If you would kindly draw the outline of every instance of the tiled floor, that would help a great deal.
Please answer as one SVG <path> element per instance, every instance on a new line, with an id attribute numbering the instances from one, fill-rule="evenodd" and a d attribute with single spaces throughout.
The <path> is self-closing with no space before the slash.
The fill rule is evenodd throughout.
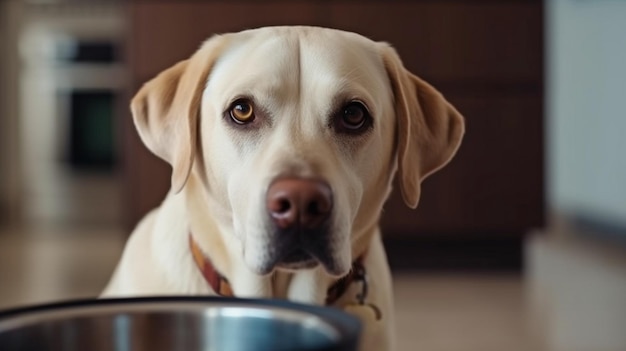
<path id="1" fill-rule="evenodd" d="M 525 305 L 523 280 L 518 276 L 503 275 L 419 274 L 395 274 L 397 325 L 400 351 L 418 350 L 423 351 L 523 351 L 538 350 L 525 332 Z M 106 283 L 123 248 L 122 233 L 115 229 L 95 231 L 91 228 L 77 229 L 17 230 L 0 232 L 0 308 L 65 299 L 96 296 Z"/>

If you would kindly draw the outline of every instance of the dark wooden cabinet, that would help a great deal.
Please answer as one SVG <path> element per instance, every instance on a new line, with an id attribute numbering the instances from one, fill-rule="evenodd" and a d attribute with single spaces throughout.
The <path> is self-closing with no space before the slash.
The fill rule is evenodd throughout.
<path id="1" fill-rule="evenodd" d="M 420 205 L 416 211 L 406 208 L 396 192 L 388 202 L 383 218 L 383 228 L 389 238 L 437 237 L 450 238 L 483 238 L 507 236 L 518 238 L 531 228 L 544 225 L 543 147 L 543 4 L 538 1 L 346 1 L 295 1 L 133 2 L 131 6 L 131 36 L 128 47 L 134 88 L 175 62 L 188 56 L 212 33 L 233 31 L 265 25 L 288 24 L 321 25 L 358 32 L 375 40 L 387 41 L 396 47 L 408 68 L 436 86 L 466 116 L 467 134 L 459 153 L 450 165 L 424 182 Z M 169 168 L 149 154 L 141 145 L 128 117 L 126 124 L 129 222 L 134 222 L 161 200 L 169 184 Z"/>
<path id="2" fill-rule="evenodd" d="M 390 233 L 409 235 L 420 233 L 427 235 L 520 235 L 532 227 L 541 225 L 543 221 L 543 179 L 540 164 L 542 159 L 541 126 L 541 108 L 540 99 L 531 94 L 530 96 L 511 96 L 487 99 L 483 98 L 450 96 L 450 100 L 465 114 L 468 132 L 456 158 L 444 169 L 424 181 L 420 205 L 416 211 L 408 209 L 397 194 L 388 202 L 383 223 Z M 406 228 L 413 228 L 415 232 L 407 231 Z"/>
<path id="3" fill-rule="evenodd" d="M 331 1 L 328 6 L 329 25 L 336 28 L 358 32 L 375 40 L 386 41 L 395 46 L 409 69 L 424 78 L 445 83 L 506 81 L 518 83 L 529 82 L 541 84 L 542 50 L 542 7 L 540 2 L 502 1 L 370 1 L 366 2 L 350 1 Z"/>

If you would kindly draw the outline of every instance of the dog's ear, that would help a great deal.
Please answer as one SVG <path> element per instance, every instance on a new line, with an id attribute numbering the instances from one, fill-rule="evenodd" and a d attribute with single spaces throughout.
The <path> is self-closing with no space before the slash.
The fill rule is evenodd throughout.
<path id="1" fill-rule="evenodd" d="M 211 69 L 225 44 L 226 39 L 222 36 L 214 36 L 202 45 L 200 49 L 188 59 L 180 62 L 162 72 L 144 85 L 133 98 L 131 104 L 131 109 L 135 125 L 144 144 L 156 155 L 168 162 L 172 167 L 171 186 L 175 193 L 180 192 L 186 183 L 194 161 L 198 124 L 202 94 Z"/>
<path id="2" fill-rule="evenodd" d="M 461 142 L 464 132 L 464 120 L 461 114 L 433 87 L 405 69 L 396 51 L 387 44 L 383 44 L 383 61 L 389 77 L 394 96 L 397 128 L 397 152 L 401 190 L 405 203 L 412 208 L 416 208 L 420 197 L 420 187 L 421 181 L 447 164 L 455 154 Z"/>

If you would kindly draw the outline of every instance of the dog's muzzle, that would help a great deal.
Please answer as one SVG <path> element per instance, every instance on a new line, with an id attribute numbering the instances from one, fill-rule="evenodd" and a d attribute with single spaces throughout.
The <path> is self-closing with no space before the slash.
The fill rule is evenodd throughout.
<path id="1" fill-rule="evenodd" d="M 267 192 L 266 201 L 267 211 L 274 229 L 274 249 L 276 266 L 293 269 L 315 267 L 319 262 L 327 266 L 332 265 L 329 245 L 330 241 L 330 235 L 329 230 L 333 204 L 332 190 L 326 182 L 314 179 L 292 177 L 288 178 L 279 178 L 270 184 Z"/>

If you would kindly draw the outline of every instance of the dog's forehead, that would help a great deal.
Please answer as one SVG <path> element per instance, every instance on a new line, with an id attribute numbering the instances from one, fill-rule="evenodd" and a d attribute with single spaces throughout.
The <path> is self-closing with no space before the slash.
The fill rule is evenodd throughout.
<path id="1" fill-rule="evenodd" d="M 294 94 L 307 94 L 313 91 L 324 92 L 328 95 L 343 93 L 347 95 L 361 93 L 376 96 L 385 92 L 383 88 L 387 79 L 379 50 L 379 44 L 357 34 L 324 28 L 306 27 L 273 27 L 241 32 L 232 35 L 230 44 L 224 51 L 218 60 L 209 79 L 208 86 L 213 92 L 221 95 L 227 100 L 238 95 L 267 95 L 274 99 L 287 98 Z"/>

